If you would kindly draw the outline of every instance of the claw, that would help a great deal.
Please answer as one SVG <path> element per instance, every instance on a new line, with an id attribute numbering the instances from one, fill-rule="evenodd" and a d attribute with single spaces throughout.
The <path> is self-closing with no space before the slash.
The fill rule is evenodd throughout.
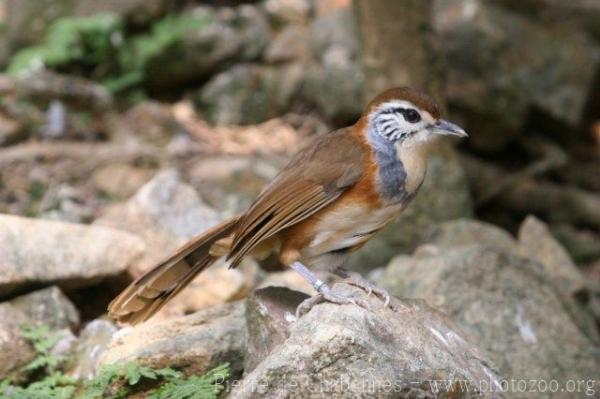
<path id="1" fill-rule="evenodd" d="M 355 286 L 362 289 L 367 293 L 367 297 L 373 293 L 381 299 L 384 303 L 383 307 L 388 307 L 393 310 L 396 310 L 394 306 L 391 303 L 391 298 L 388 292 L 384 289 L 376 286 L 365 279 L 358 273 L 346 272 L 347 277 L 343 280 L 340 281 L 340 282 Z"/>
<path id="2" fill-rule="evenodd" d="M 298 319 L 312 309 L 317 304 L 324 302 L 328 302 L 340 305 L 351 304 L 361 307 L 369 311 L 373 311 L 368 301 L 360 298 L 355 298 L 347 297 L 335 294 L 328 288 L 326 288 L 320 293 L 303 301 L 296 309 L 296 318 Z"/>

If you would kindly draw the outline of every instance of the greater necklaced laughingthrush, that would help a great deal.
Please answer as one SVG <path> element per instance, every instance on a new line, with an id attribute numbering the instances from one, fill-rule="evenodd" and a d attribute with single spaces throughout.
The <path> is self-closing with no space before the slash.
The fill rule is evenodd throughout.
<path id="1" fill-rule="evenodd" d="M 109 314 L 120 321 L 134 324 L 148 319 L 190 282 L 197 274 L 223 256 L 230 262 L 230 267 L 236 267 L 246 255 L 261 259 L 276 254 L 279 262 L 296 270 L 311 283 L 319 293 L 300 305 L 299 310 L 306 311 L 318 301 L 364 305 L 360 299 L 342 297 L 333 293 L 326 284 L 315 276 L 309 269 L 327 269 L 347 278 L 347 282 L 379 295 L 388 305 L 389 297 L 385 291 L 373 286 L 356 274 L 347 273 L 341 268 L 348 254 L 363 245 L 403 210 L 419 190 L 426 173 L 428 152 L 435 137 L 442 135 L 468 136 L 463 129 L 442 119 L 437 104 L 425 94 L 411 88 L 394 88 L 383 92 L 370 102 L 360 119 L 354 125 L 317 138 L 311 145 L 299 152 L 263 191 L 247 211 L 223 222 L 196 237 L 174 254 L 132 283 L 109 306 Z"/>

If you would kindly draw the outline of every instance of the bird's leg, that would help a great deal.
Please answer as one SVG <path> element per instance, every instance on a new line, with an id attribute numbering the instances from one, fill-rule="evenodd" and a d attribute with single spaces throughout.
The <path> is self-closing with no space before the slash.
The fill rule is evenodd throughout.
<path id="1" fill-rule="evenodd" d="M 350 298 L 335 294 L 331 290 L 324 281 L 321 280 L 309 270 L 300 262 L 295 262 L 289 266 L 296 271 L 308 281 L 318 293 L 318 294 L 303 301 L 296 309 L 296 317 L 298 318 L 307 313 L 314 306 L 319 303 L 326 302 L 334 303 L 339 305 L 346 304 L 352 304 L 371 310 L 368 302 L 358 298 Z"/>
<path id="2" fill-rule="evenodd" d="M 364 290 L 367 294 L 367 297 L 373 293 L 381 299 L 384 303 L 384 307 L 389 307 L 394 311 L 394 307 L 391 303 L 391 298 L 388 292 L 384 289 L 375 285 L 364 278 L 361 274 L 354 272 L 349 271 L 341 267 L 339 267 L 335 269 L 334 268 L 333 273 L 343 279 L 341 282 L 358 287 Z"/>

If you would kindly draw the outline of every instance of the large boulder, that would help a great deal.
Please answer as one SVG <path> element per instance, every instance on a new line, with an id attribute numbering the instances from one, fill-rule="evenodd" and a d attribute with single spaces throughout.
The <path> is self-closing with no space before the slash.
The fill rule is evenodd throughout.
<path id="1" fill-rule="evenodd" d="M 483 244 L 500 248 L 509 251 L 518 251 L 517 242 L 509 233 L 494 225 L 471 219 L 455 219 L 457 220 L 448 221 L 432 227 L 425 235 L 422 242 L 428 246 L 433 246 L 438 251 L 447 251 L 459 247 L 470 246 L 476 244 Z"/>
<path id="2" fill-rule="evenodd" d="M 197 21 L 195 28 L 186 30 L 177 39 L 170 42 L 167 46 L 150 58 L 145 69 L 145 74 L 149 85 L 156 90 L 180 88 L 191 82 L 205 80 L 231 63 L 248 62 L 258 59 L 261 55 L 268 42 L 268 27 L 266 16 L 261 12 L 260 8 L 248 5 L 244 5 L 234 8 L 226 8 L 219 10 L 208 7 L 198 7 L 188 14 Z"/>
<path id="3" fill-rule="evenodd" d="M 243 357 L 246 338 L 246 331 L 244 317 L 244 308 L 242 303 L 235 303 L 210 308 L 190 315 L 163 321 L 152 321 L 133 327 L 122 330 L 115 335 L 107 350 L 100 356 L 99 364 L 109 364 L 133 361 L 156 368 L 174 367 L 190 374 L 201 374 L 221 364 L 228 362 L 234 375 L 240 375 L 243 365 Z"/>
<path id="4" fill-rule="evenodd" d="M 397 257 L 378 278 L 378 283 L 395 295 L 422 298 L 435 307 L 445 312 L 472 338 L 474 343 L 489 353 L 491 359 L 498 368 L 501 376 L 508 381 L 533 379 L 549 381 L 554 380 L 564 383 L 570 380 L 593 380 L 600 366 L 596 343 L 582 331 L 571 316 L 570 311 L 546 274 L 543 266 L 539 263 L 490 246 L 477 245 L 469 247 L 464 247 L 433 256 L 410 257 L 406 256 Z M 512 392 L 517 397 L 530 397 L 530 392 Z M 538 397 L 547 397 L 548 392 L 538 393 Z M 552 397 L 562 397 L 559 392 Z"/>
<path id="5" fill-rule="evenodd" d="M 46 326 L 51 330 L 71 329 L 75 331 L 79 328 L 80 322 L 79 312 L 73 303 L 64 294 L 57 286 L 50 287 L 17 297 L 9 302 L 12 306 L 21 311 L 30 318 L 33 323 Z"/>
<path id="6" fill-rule="evenodd" d="M 308 28 L 304 26 L 294 25 L 288 25 L 281 30 L 270 42 L 265 51 L 264 60 L 270 64 L 275 64 L 293 61 L 294 60 L 305 60 L 309 55 L 309 45 L 308 47 L 309 32 Z"/>
<path id="7" fill-rule="evenodd" d="M 144 259 L 137 263 L 132 271 L 134 275 L 140 274 L 191 238 L 219 222 L 223 218 L 218 212 L 203 203 L 194 189 L 189 185 L 183 182 L 175 170 L 167 170 L 159 173 L 152 179 L 141 187 L 132 198 L 125 203 L 115 205 L 107 209 L 101 217 L 94 222 L 95 225 L 105 226 L 121 229 L 138 235 L 147 244 L 147 250 L 144 255 Z"/>
<path id="8" fill-rule="evenodd" d="M 573 261 L 563 246 L 554 238 L 547 225 L 533 216 L 528 216 L 520 226 L 518 234 L 519 244 L 517 253 L 538 262 L 543 266 L 545 276 L 551 281 L 558 292 L 562 296 L 564 305 L 580 328 L 584 332 L 598 344 L 600 344 L 600 331 L 597 324 L 594 320 L 594 287 L 583 274 Z"/>
<path id="9" fill-rule="evenodd" d="M 315 62 L 308 65 L 302 92 L 303 99 L 317 108 L 322 115 L 339 124 L 353 123 L 361 114 L 363 105 L 363 87 L 364 77 L 359 58 L 358 47 L 358 36 L 352 11 L 348 6 L 324 15 L 319 16 L 310 24 L 310 39 L 309 44 Z"/>
<path id="10" fill-rule="evenodd" d="M 543 127 L 561 135 L 565 130 L 564 125 L 575 126 L 580 121 L 589 90 L 593 83 L 595 68 L 598 64 L 598 51 L 593 42 L 580 30 L 572 25 L 557 23 L 537 24 L 524 16 L 508 12 L 496 3 L 481 1 L 458 1 L 454 2 L 439 2 L 435 20 L 446 54 L 449 67 L 448 76 L 448 98 L 451 105 L 466 118 L 466 130 L 473 133 L 469 141 L 470 145 L 482 150 L 496 150 L 505 147 L 525 124 L 531 110 L 537 110 L 548 120 L 563 123 L 551 123 Z"/>
<path id="11" fill-rule="evenodd" d="M 229 213 L 235 214 L 247 210 L 267 184 L 276 176 L 281 167 L 280 162 L 271 158 L 243 155 L 235 155 L 221 156 L 208 156 L 194 159 L 187 172 L 191 184 L 198 189 L 203 199 L 212 205 L 220 208 Z M 263 128 L 258 127 L 247 134 L 253 138 L 260 134 L 271 135 L 270 125 Z M 282 131 L 288 129 L 292 137 L 297 137 L 294 129 L 285 126 L 275 125 L 272 130 Z M 302 144 L 297 142 L 292 142 L 295 147 Z M 264 139 L 259 141 L 264 144 Z"/>
<path id="12" fill-rule="evenodd" d="M 553 281 L 556 288 L 565 295 L 574 297 L 587 291 L 587 282 L 583 275 L 572 260 L 564 248 L 552 235 L 547 225 L 542 222 L 534 216 L 528 216 L 519 228 L 518 239 L 519 237 L 519 252 L 524 256 L 540 262 L 545 267 L 547 276 Z"/>
<path id="13" fill-rule="evenodd" d="M 277 116 L 287 111 L 298 88 L 304 72 L 301 65 L 291 64 L 281 67 L 265 66 L 257 64 L 239 64 L 213 77 L 195 96 L 195 103 L 201 113 L 210 123 L 218 125 L 243 124 L 251 124 L 258 123 Z"/>
<path id="14" fill-rule="evenodd" d="M 452 396 L 456 398 L 495 397 L 500 385 L 489 361 L 472 344 L 468 343 L 464 335 L 447 317 L 420 301 L 401 301 L 401 310 L 395 312 L 382 306 L 381 300 L 366 296 L 364 292 L 354 287 L 341 284 L 333 286 L 333 292 L 345 295 L 360 296 L 368 300 L 372 311 L 353 305 L 319 304 L 297 321 L 294 316 L 295 308 L 305 296 L 288 290 L 266 288 L 249 300 L 247 310 L 249 348 L 255 348 L 249 354 L 249 365 L 256 365 L 233 390 L 230 397 L 239 398 L 323 398 L 354 397 L 403 398 Z M 445 381 L 437 386 L 435 381 Z"/>
<path id="15" fill-rule="evenodd" d="M 304 300 L 308 298 L 307 294 L 282 287 L 276 286 L 256 290 L 246 301 L 246 322 L 249 333 L 244 361 L 244 371 L 248 374 L 279 345 L 283 343 L 288 337 L 290 327 L 296 320 L 294 308 Z"/>
<path id="16" fill-rule="evenodd" d="M 77 288 L 97 283 L 108 277 L 118 275 L 128 269 L 141 254 L 145 245 L 135 236 L 126 232 L 103 227 L 80 225 L 53 221 L 39 220 L 7 215 L 0 215 L 0 288 L 0 298 L 32 287 L 55 284 L 63 288 Z"/>

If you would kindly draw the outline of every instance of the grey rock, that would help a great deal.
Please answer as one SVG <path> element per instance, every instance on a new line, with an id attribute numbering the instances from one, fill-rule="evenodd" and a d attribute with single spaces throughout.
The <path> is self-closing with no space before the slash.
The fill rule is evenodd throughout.
<path id="1" fill-rule="evenodd" d="M 239 375 L 243 366 L 243 357 L 246 338 L 246 329 L 244 319 L 244 307 L 242 302 L 215 307 L 182 317 L 161 321 L 153 321 L 123 330 L 116 334 L 108 348 L 100 357 L 99 364 L 109 364 L 133 361 L 156 368 L 172 367 L 190 374 L 201 374 L 225 362 L 229 362 L 233 375 Z"/>
<path id="2" fill-rule="evenodd" d="M 290 24 L 288 23 L 302 24 L 307 23 L 312 9 L 312 2 L 309 0 L 266 0 L 263 5 L 270 19 L 277 24 Z"/>
<path id="3" fill-rule="evenodd" d="M 260 8 L 249 5 L 241 5 L 235 9 L 235 13 L 230 17 L 226 19 L 228 23 L 236 28 L 238 34 L 242 39 L 243 43 L 236 61 L 250 61 L 258 59 L 268 44 L 269 38 L 269 30 L 267 21 L 265 16 Z"/>
<path id="4" fill-rule="evenodd" d="M 473 207 L 465 174 L 454 150 L 448 146 L 444 146 L 430 158 L 427 174 L 424 182 L 419 192 L 413 201 L 403 212 L 398 219 L 379 233 L 360 250 L 349 259 L 348 267 L 355 270 L 364 271 L 386 265 L 390 259 L 400 253 L 411 253 L 432 227 L 442 222 L 471 216 L 473 212 Z"/>
<path id="5" fill-rule="evenodd" d="M 552 121 L 562 121 L 563 125 L 553 123 L 548 127 L 558 129 L 558 135 L 564 130 L 564 123 L 574 127 L 580 120 L 589 88 L 593 84 L 594 70 L 598 63 L 598 51 L 588 37 L 576 27 L 563 24 L 537 24 L 523 16 L 508 12 L 494 3 L 480 1 L 439 2 L 436 20 L 448 61 L 448 96 L 450 103 L 463 113 L 466 120 L 466 130 L 474 133 L 469 141 L 470 145 L 482 150 L 497 150 L 509 143 L 524 125 L 531 108 L 535 108 Z"/>
<path id="6" fill-rule="evenodd" d="M 504 250 L 517 252 L 517 242 L 510 234 L 494 225 L 470 219 L 459 219 L 445 222 L 431 228 L 424 236 L 422 243 L 436 247 L 438 251 L 444 252 L 459 247 L 480 244 L 495 246 Z"/>
<path id="7" fill-rule="evenodd" d="M 73 304 L 63 293 L 57 286 L 50 287 L 17 297 L 9 302 L 14 307 L 18 309 L 28 316 L 36 324 L 48 326 L 50 330 L 70 329 L 75 331 L 79 328 L 80 320 L 79 312 Z"/>
<path id="8" fill-rule="evenodd" d="M 118 329 L 113 323 L 107 320 L 99 319 L 90 322 L 83 328 L 79 335 L 71 344 L 66 368 L 68 373 L 75 378 L 79 378 L 86 379 L 93 378 L 98 370 L 98 364 L 100 356 L 104 353 L 112 340 Z"/>
<path id="9" fill-rule="evenodd" d="M 197 20 L 198 28 L 186 31 L 181 37 L 162 50 L 148 62 L 145 73 L 149 84 L 156 89 L 180 87 L 194 81 L 205 80 L 231 63 L 253 61 L 260 57 L 268 42 L 268 25 L 265 17 L 257 7 L 241 6 L 233 9 L 225 9 L 218 11 L 209 7 L 199 7 L 191 11 L 191 15 Z"/>
<path id="10" fill-rule="evenodd" d="M 343 49 L 334 47 L 328 50 L 329 57 L 327 64 L 309 64 L 302 88 L 302 97 L 304 101 L 314 106 L 323 116 L 340 124 L 346 124 L 355 122 L 362 112 L 362 84 L 364 80 L 363 72 L 359 65 L 351 60 Z"/>
<path id="11" fill-rule="evenodd" d="M 90 16 L 101 13 L 110 13 L 118 15 L 136 24 L 140 24 L 147 23 L 160 16 L 168 9 L 168 3 L 163 0 L 105 0 L 100 2 L 93 0 L 78 0 L 74 2 L 74 11 L 75 15 Z"/>
<path id="12" fill-rule="evenodd" d="M 302 66 L 295 64 L 278 67 L 263 66 L 255 64 L 239 64 L 215 76 L 195 95 L 195 104 L 206 119 L 213 124 L 221 125 L 232 124 L 251 124 L 261 122 L 279 115 L 288 109 L 299 86 L 303 73 Z"/>
<path id="13" fill-rule="evenodd" d="M 77 339 L 73 331 L 69 328 L 62 328 L 64 329 L 54 330 L 51 332 L 59 339 L 51 350 L 51 354 L 55 356 L 66 358 L 70 356 L 74 347 L 74 345 Z"/>
<path id="14" fill-rule="evenodd" d="M 197 234 L 218 223 L 222 217 L 218 212 L 203 203 L 194 189 L 189 185 L 183 182 L 175 170 L 166 170 L 159 173 L 151 180 L 142 186 L 134 196 L 125 203 L 116 205 L 107 210 L 94 224 L 121 229 L 138 235 L 146 244 L 147 250 L 144 255 L 130 270 L 137 274 L 151 266 L 156 262 Z"/>
<path id="15" fill-rule="evenodd" d="M 24 313 L 8 303 L 0 303 L 0 380 L 5 378 L 14 373 L 18 374 L 20 369 L 33 359 L 35 355 L 32 347 L 22 338 L 21 329 L 22 325 L 31 323 L 31 321 Z"/>
<path id="16" fill-rule="evenodd" d="M 254 201 L 267 184 L 276 176 L 279 170 L 279 165 L 271 159 L 269 160 L 253 156 L 235 155 L 225 156 L 221 155 L 212 157 L 208 156 L 196 159 L 187 172 L 192 185 L 198 189 L 203 199 L 211 204 L 234 214 L 245 211 Z"/>
<path id="17" fill-rule="evenodd" d="M 30 219 L 16 216 L 0 215 L 0 290 L 0 298 L 24 290 L 33 285 L 57 285 L 63 288 L 77 288 L 97 283 L 108 277 L 117 275 L 125 271 L 144 250 L 144 244 L 137 237 L 125 232 L 102 227 L 81 225 L 51 221 Z"/>
<path id="18" fill-rule="evenodd" d="M 137 208 L 146 213 L 145 217 L 152 218 L 158 229 L 164 230 L 174 236 L 186 239 L 191 238 L 199 232 L 213 225 L 220 220 L 217 212 L 204 206 L 194 189 L 182 181 L 175 170 L 170 169 L 159 173 L 150 181 L 142 187 L 130 201 L 129 208 Z"/>
<path id="19" fill-rule="evenodd" d="M 402 310 L 397 313 L 382 307 L 380 300 L 372 298 L 367 299 L 373 308 L 371 312 L 353 305 L 320 304 L 294 323 L 269 322 L 271 329 L 250 330 L 250 334 L 265 333 L 265 338 L 251 338 L 265 341 L 285 339 L 247 375 L 231 393 L 232 398 L 285 398 L 292 397 L 315 398 L 362 397 L 397 398 L 432 397 L 449 394 L 448 388 L 440 387 L 440 392 L 435 393 L 431 380 L 448 380 L 455 397 L 498 397 L 488 392 L 470 393 L 456 388 L 463 379 L 471 388 L 478 389 L 480 382 L 497 387 L 498 379 L 487 360 L 473 345 L 469 344 L 449 319 L 420 301 L 402 302 Z M 366 297 L 363 291 L 340 283 L 332 288 L 335 293 Z M 265 309 L 260 306 L 249 306 L 247 317 L 261 319 L 272 317 L 262 313 L 274 308 L 267 304 Z M 270 296 L 277 295 L 275 289 L 269 288 L 265 292 L 271 291 Z M 288 308 L 294 308 L 290 292 Z M 294 294 L 297 302 L 304 297 Z M 274 315 L 272 319 L 279 320 L 280 315 Z M 283 309 L 275 307 L 276 314 Z"/>
<path id="20" fill-rule="evenodd" d="M 558 290 L 566 296 L 574 296 L 588 291 L 586 280 L 560 243 L 553 237 L 547 225 L 534 216 L 528 216 L 519 228 L 518 239 L 519 237 L 519 252 L 524 256 L 540 262 L 545 267 L 547 275 L 551 278 Z"/>
<path id="21" fill-rule="evenodd" d="M 296 320 L 295 313 L 297 305 L 309 296 L 305 294 L 282 287 L 270 287 L 257 290 L 246 299 L 246 320 L 248 332 L 248 339 L 244 364 L 244 373 L 249 373 L 265 358 L 272 352 L 275 347 L 283 343 L 288 337 L 289 329 Z"/>
<path id="22" fill-rule="evenodd" d="M 352 60 L 358 55 L 359 45 L 357 28 L 351 8 L 347 7 L 337 9 L 327 14 L 318 16 L 310 25 L 310 46 L 315 57 L 321 61 L 326 57 L 327 50 L 335 47 L 342 48 Z"/>
<path id="23" fill-rule="evenodd" d="M 72 15 L 73 9 L 73 0 L 44 0 L 40 1 L 34 0 L 8 0 L 5 5 L 6 15 L 6 32 L 13 46 L 17 47 L 29 45 L 39 42 L 44 36 L 44 34 L 51 23 L 58 18 L 67 15 Z"/>
<path id="24" fill-rule="evenodd" d="M 571 379 L 594 379 L 600 366 L 597 346 L 578 327 L 540 264 L 493 247 L 474 246 L 465 247 L 436 256 L 417 258 L 403 256 L 395 259 L 386 269 L 377 282 L 395 295 L 422 298 L 432 305 L 448 314 L 473 340 L 481 348 L 487 351 L 502 377 L 507 380 L 529 379 L 567 381 Z M 511 392 L 516 397 L 531 397 L 531 392 Z M 548 392 L 538 393 L 538 397 L 547 397 Z M 553 397 L 561 397 L 559 392 Z"/>
<path id="25" fill-rule="evenodd" d="M 545 274 L 562 296 L 564 305 L 576 323 L 586 335 L 596 343 L 600 345 L 600 332 L 594 320 L 593 309 L 593 299 L 592 288 L 583 274 L 575 264 L 561 244 L 554 238 L 547 225 L 542 222 L 534 216 L 528 216 L 519 228 L 519 239 L 518 254 L 538 262 L 543 266 Z"/>
<path id="26" fill-rule="evenodd" d="M 293 25 L 288 25 L 282 29 L 269 44 L 265 51 L 264 60 L 268 63 L 274 64 L 296 60 L 303 60 L 309 58 L 309 53 L 308 42 L 309 32 L 307 28 L 303 26 Z"/>
<path id="27" fill-rule="evenodd" d="M 339 123 L 353 123 L 362 112 L 363 100 L 363 86 L 364 76 L 361 65 L 358 59 L 358 45 L 357 34 L 352 11 L 348 8 L 343 8 L 319 17 L 314 20 L 310 27 L 310 47 L 316 62 L 308 66 L 302 92 L 303 99 L 314 106 L 325 116 Z"/>

